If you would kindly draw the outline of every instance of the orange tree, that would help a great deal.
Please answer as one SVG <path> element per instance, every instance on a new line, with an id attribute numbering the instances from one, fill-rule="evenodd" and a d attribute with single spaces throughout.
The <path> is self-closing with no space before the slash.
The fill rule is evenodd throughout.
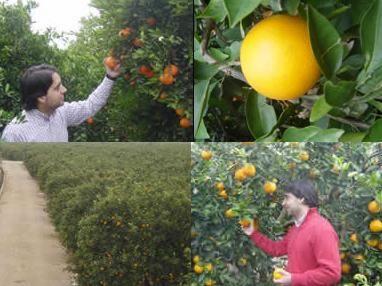
<path id="1" fill-rule="evenodd" d="M 83 20 L 83 27 L 79 34 L 76 42 L 71 45 L 66 52 L 67 60 L 62 67 L 68 86 L 72 91 L 70 99 L 81 99 L 87 96 L 89 92 L 99 81 L 103 74 L 102 59 L 108 57 L 108 63 L 119 61 L 123 73 L 113 90 L 113 95 L 102 112 L 96 115 L 92 123 L 85 124 L 72 130 L 72 139 L 76 141 L 90 140 L 117 141 L 155 141 L 164 140 L 189 141 L 192 137 L 192 78 L 192 8 L 189 1 L 181 1 L 163 0 L 159 1 L 143 0 L 121 0 L 117 1 L 93 0 L 91 5 L 99 10 L 100 15 Z"/>
<path id="2" fill-rule="evenodd" d="M 192 193 L 192 244 L 193 266 L 192 285 L 253 285 L 258 283 L 271 284 L 272 267 L 283 267 L 286 258 L 272 259 L 255 247 L 241 230 L 241 225 L 245 226 L 253 219 L 256 227 L 271 238 L 276 239 L 284 235 L 292 222 L 282 210 L 283 186 L 288 180 L 306 178 L 310 178 L 315 184 L 319 192 L 320 212 L 332 222 L 340 238 L 343 276 L 342 283 L 352 283 L 354 274 L 363 274 L 372 282 L 380 281 L 382 270 L 381 260 L 382 256 L 382 215 L 380 208 L 382 201 L 382 174 L 376 164 L 371 164 L 369 159 L 374 149 L 382 146 L 365 144 L 361 145 L 338 143 L 334 144 L 310 143 L 219 143 L 211 144 L 193 143 L 192 148 L 192 177 L 191 181 Z"/>
<path id="3" fill-rule="evenodd" d="M 381 54 L 382 48 L 380 19 L 382 15 L 382 0 L 334 0 L 323 1 L 315 0 L 196 0 L 194 7 L 196 18 L 194 43 L 195 47 L 195 101 L 194 134 L 198 140 L 231 141 L 255 140 L 260 141 L 381 141 L 382 118 L 381 86 L 382 68 Z"/>

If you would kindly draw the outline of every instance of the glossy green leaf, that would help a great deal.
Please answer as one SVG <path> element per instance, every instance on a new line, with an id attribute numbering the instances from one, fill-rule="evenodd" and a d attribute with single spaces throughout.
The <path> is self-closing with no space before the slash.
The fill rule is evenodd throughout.
<path id="1" fill-rule="evenodd" d="M 197 61 L 195 61 L 195 71 L 194 78 L 200 80 L 206 80 L 212 78 L 215 74 L 219 72 L 218 66 L 216 65 L 206 63 Z"/>
<path id="2" fill-rule="evenodd" d="M 332 106 L 328 105 L 326 101 L 324 96 L 320 96 L 318 100 L 314 103 L 310 116 L 310 120 L 311 122 L 315 122 L 317 121 L 328 113 L 332 108 Z"/>
<path id="3" fill-rule="evenodd" d="M 246 113 L 247 124 L 250 131 L 252 135 L 256 138 L 261 137 L 270 132 L 276 123 L 277 119 L 276 114 L 274 108 L 266 103 L 266 98 L 260 95 L 255 92 L 250 90 L 251 91 L 247 91 L 247 98 L 245 107 Z"/>
<path id="4" fill-rule="evenodd" d="M 225 7 L 227 12 L 228 12 L 228 16 L 230 24 L 230 27 L 233 27 L 244 18 L 254 11 L 257 7 L 260 4 L 261 0 L 239 0 L 241 1 L 235 0 L 224 0 Z"/>
<path id="5" fill-rule="evenodd" d="M 362 142 L 362 141 L 366 134 L 361 132 L 356 132 L 358 133 L 346 133 L 341 136 L 340 141 L 341 142 L 348 142 L 357 143 Z"/>
<path id="6" fill-rule="evenodd" d="M 367 0 L 351 0 L 351 9 L 352 19 L 353 25 L 357 25 L 360 24 L 362 18 L 366 12 L 372 2 L 373 1 Z"/>
<path id="7" fill-rule="evenodd" d="M 341 39 L 338 33 L 328 19 L 327 19 L 314 8 L 309 5 L 308 8 L 308 23 L 310 39 L 313 51 L 321 70 L 327 79 L 333 79 L 337 70 L 341 66 L 343 54 L 343 48 L 341 43 Z"/>
<path id="8" fill-rule="evenodd" d="M 225 8 L 223 0 L 211 0 L 206 8 L 203 12 L 203 13 L 200 17 L 212 18 L 213 19 L 217 22 L 220 22 L 224 20 L 224 19 L 227 15 L 227 11 Z"/>
<path id="9" fill-rule="evenodd" d="M 338 129 L 321 129 L 317 127 L 313 126 L 302 128 L 291 127 L 286 130 L 282 138 L 282 141 L 287 142 L 338 142 L 339 139 L 344 132 L 344 130 Z"/>
<path id="10" fill-rule="evenodd" d="M 216 84 L 217 83 L 210 85 L 210 80 L 203 80 L 194 85 L 194 137 L 195 135 L 195 138 L 199 131 L 201 121 L 207 109 L 209 99 L 209 95 L 212 90 Z"/>
<path id="11" fill-rule="evenodd" d="M 336 84 L 330 81 L 327 81 L 324 86 L 324 92 L 326 101 L 329 105 L 334 106 L 340 106 L 349 101 L 355 94 L 355 90 L 356 82 L 350 81 L 340 81 Z"/>
<path id="12" fill-rule="evenodd" d="M 382 141 L 382 119 L 377 119 L 371 127 L 368 133 L 364 139 L 363 141 L 366 142 L 378 142 Z"/>
<path id="13" fill-rule="evenodd" d="M 372 4 L 367 11 L 361 21 L 360 32 L 360 36 L 362 49 L 365 56 L 365 69 L 368 74 L 372 73 L 376 68 L 382 65 L 382 0 L 374 0 Z"/>
<path id="14" fill-rule="evenodd" d="M 208 52 L 210 56 L 216 60 L 216 61 L 221 62 L 225 60 L 230 56 L 224 53 L 219 49 L 214 48 L 210 48 Z"/>
<path id="15" fill-rule="evenodd" d="M 204 123 L 204 122 L 203 118 L 200 123 L 199 127 L 195 135 L 195 140 L 202 140 L 209 139 L 210 137 Z"/>

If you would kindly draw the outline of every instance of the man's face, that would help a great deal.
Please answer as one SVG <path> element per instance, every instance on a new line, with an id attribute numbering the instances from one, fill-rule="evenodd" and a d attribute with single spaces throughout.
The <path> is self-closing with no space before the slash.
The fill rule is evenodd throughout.
<path id="1" fill-rule="evenodd" d="M 61 106 L 64 104 L 64 95 L 67 90 L 62 84 L 60 76 L 56 73 L 53 73 L 52 77 L 53 81 L 52 85 L 49 88 L 46 95 L 40 98 L 39 99 L 40 104 L 42 104 L 45 110 L 49 110 L 52 111 Z"/>
<path id="2" fill-rule="evenodd" d="M 300 211 L 303 205 L 303 199 L 300 199 L 298 198 L 294 195 L 290 193 L 286 193 L 284 199 L 282 203 L 282 205 L 289 215 L 294 216 L 300 213 Z"/>

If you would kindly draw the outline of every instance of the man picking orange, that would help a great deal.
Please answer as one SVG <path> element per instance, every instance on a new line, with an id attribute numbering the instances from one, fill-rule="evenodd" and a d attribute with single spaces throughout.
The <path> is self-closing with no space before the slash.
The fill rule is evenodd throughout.
<path id="1" fill-rule="evenodd" d="M 341 263 L 339 249 L 339 239 L 333 227 L 330 222 L 320 215 L 317 210 L 318 204 L 318 197 L 313 185 L 310 181 L 304 180 L 290 182 L 285 188 L 285 197 L 282 204 L 287 213 L 293 217 L 294 221 L 294 226 L 290 228 L 287 234 L 280 241 L 273 241 L 258 231 L 251 225 L 243 230 L 251 239 L 255 245 L 271 256 L 279 256 L 288 255 L 288 260 L 286 270 L 278 269 L 273 282 L 280 285 L 303 286 L 328 286 L 335 285 L 341 280 Z"/>

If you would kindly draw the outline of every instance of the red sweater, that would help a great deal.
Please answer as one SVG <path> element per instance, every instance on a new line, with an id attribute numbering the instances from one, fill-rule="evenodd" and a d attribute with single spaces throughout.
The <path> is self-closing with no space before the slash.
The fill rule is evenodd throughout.
<path id="1" fill-rule="evenodd" d="M 277 256 L 288 255 L 288 263 L 286 271 L 292 273 L 292 286 L 324 286 L 335 285 L 341 280 L 341 263 L 339 251 L 339 240 L 337 235 L 331 224 L 319 214 L 316 208 L 311 208 L 302 224 L 298 227 L 292 226 L 282 240 L 274 241 L 257 231 L 252 234 L 251 238 L 255 245 L 271 256 Z"/>

